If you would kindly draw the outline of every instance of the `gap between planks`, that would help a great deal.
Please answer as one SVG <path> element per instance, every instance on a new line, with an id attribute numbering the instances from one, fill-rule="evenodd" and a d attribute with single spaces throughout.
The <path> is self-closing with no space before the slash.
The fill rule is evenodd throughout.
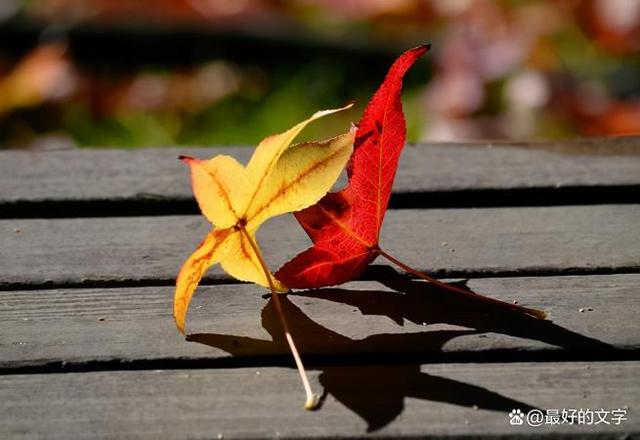
<path id="1" fill-rule="evenodd" d="M 522 207 L 567 206 L 584 206 L 608 204 L 640 204 L 640 185 L 618 185 L 614 186 L 542 187 L 507 189 L 494 188 L 451 191 L 428 191 L 394 192 L 390 198 L 389 209 L 440 209 L 465 208 Z M 182 215 L 195 215 L 200 213 L 197 203 L 192 197 L 171 199 L 153 198 L 141 196 L 123 200 L 116 199 L 71 201 L 59 200 L 0 202 L 0 219 L 46 219 L 120 217 Z"/>
<path id="2" fill-rule="evenodd" d="M 438 279 L 468 280 L 475 279 L 536 277 L 540 278 L 564 276 L 578 276 L 587 277 L 592 276 L 611 275 L 640 274 L 640 264 L 627 267 L 603 267 L 556 269 L 534 268 L 494 271 L 477 270 L 458 270 L 440 269 L 430 270 L 429 274 Z M 85 279 L 79 282 L 61 282 L 47 281 L 40 283 L 13 283 L 0 281 L 0 295 L 5 291 L 33 291 L 57 289 L 114 289 L 148 287 L 162 287 L 175 286 L 176 278 L 102 280 Z M 386 278 L 405 277 L 409 279 L 418 280 L 414 275 L 404 272 L 400 269 L 388 265 L 379 260 L 382 264 L 374 263 L 369 266 L 361 276 L 353 281 L 375 281 Z M 204 277 L 198 285 L 203 286 L 235 286 L 250 285 L 250 283 L 225 277 L 213 275 Z M 389 275 L 389 270 L 394 272 L 393 276 Z"/>

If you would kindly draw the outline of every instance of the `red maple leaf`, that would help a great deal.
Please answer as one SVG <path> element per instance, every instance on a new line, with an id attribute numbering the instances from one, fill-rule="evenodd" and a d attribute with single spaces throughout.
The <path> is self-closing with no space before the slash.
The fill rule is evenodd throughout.
<path id="1" fill-rule="evenodd" d="M 430 46 L 424 45 L 406 51 L 392 65 L 385 79 L 370 101 L 359 124 L 354 143 L 354 151 L 347 166 L 348 184 L 343 191 L 328 194 L 316 204 L 296 213 L 296 217 L 313 242 L 313 246 L 286 263 L 276 274 L 276 278 L 291 288 L 315 288 L 340 284 L 357 278 L 376 257 L 381 255 L 409 273 L 444 289 L 493 303 L 543 319 L 547 316 L 543 311 L 503 302 L 454 285 L 442 282 L 423 272 L 417 271 L 381 249 L 379 245 L 379 235 L 386 211 L 400 155 L 406 139 L 406 126 L 402 109 L 401 94 L 403 77 L 416 60 L 426 53 Z"/>
<path id="2" fill-rule="evenodd" d="M 276 277 L 286 285 L 295 288 L 313 288 L 344 283 L 358 277 L 381 252 L 378 245 L 380 232 L 390 195 L 400 155 L 406 140 L 406 128 L 401 99 L 402 82 L 405 74 L 418 58 L 427 52 L 429 44 L 408 50 L 395 61 L 382 84 L 371 99 L 358 126 L 354 144 L 354 152 L 347 167 L 349 185 L 341 192 L 328 194 L 316 204 L 295 214 L 299 222 L 315 244 L 288 262 L 277 272 Z"/>

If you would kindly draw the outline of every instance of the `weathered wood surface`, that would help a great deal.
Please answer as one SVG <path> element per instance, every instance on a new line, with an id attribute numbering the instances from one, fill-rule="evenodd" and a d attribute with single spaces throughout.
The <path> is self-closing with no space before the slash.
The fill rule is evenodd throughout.
<path id="1" fill-rule="evenodd" d="M 356 281 L 337 289 L 288 296 L 284 302 L 293 332 L 313 372 L 314 389 L 327 391 L 323 410 L 312 414 L 302 411 L 302 391 L 286 348 L 264 290 L 231 280 L 215 267 L 205 279 L 217 285 L 201 286 L 188 314 L 189 342 L 177 333 L 171 316 L 172 286 L 179 267 L 209 228 L 202 216 L 180 215 L 194 212 L 187 169 L 175 159 L 180 153 L 208 156 L 226 151 L 246 160 L 249 149 L 92 150 L 0 153 L 0 291 L 0 438 L 164 438 L 361 437 L 368 432 L 385 437 L 437 436 L 502 438 L 521 435 L 615 438 L 639 435 L 640 333 L 637 323 L 640 245 L 640 137 L 539 144 L 536 149 L 527 144 L 409 146 L 404 153 L 395 188 L 396 209 L 388 212 L 382 238 L 383 246 L 409 264 L 442 276 L 469 276 L 468 288 L 492 297 L 547 310 L 551 321 L 536 321 L 477 300 L 466 299 L 390 273 L 385 266 L 378 266 L 365 275 L 380 281 Z M 508 424 L 508 412 L 515 408 L 624 408 L 629 405 L 628 420 L 619 425 L 515 427 Z M 259 235 L 268 260 L 274 269 L 308 245 L 308 239 L 290 216 L 269 221 Z M 455 209 L 409 209 L 435 206 L 459 207 Z"/>
<path id="2" fill-rule="evenodd" d="M 395 193 L 496 189 L 620 186 L 629 185 L 635 187 L 640 184 L 640 137 L 608 138 L 563 143 L 562 148 L 548 144 L 549 150 L 534 149 L 522 144 L 514 146 L 487 143 L 466 145 L 450 144 L 408 146 L 403 153 L 394 186 Z M 0 204 L 29 201 L 128 200 L 188 200 L 192 198 L 187 168 L 177 160 L 178 155 L 187 154 L 205 158 L 218 154 L 231 154 L 246 163 L 252 149 L 239 147 L 201 149 L 183 148 L 121 150 L 4 151 L 0 156 Z"/>
<path id="3" fill-rule="evenodd" d="M 578 277 L 541 277 L 469 280 L 471 289 L 508 302 L 514 302 L 546 310 L 552 322 L 535 320 L 480 301 L 432 288 L 418 281 L 355 282 L 343 286 L 291 297 L 286 309 L 292 330 L 304 355 L 355 359 L 359 356 L 368 355 L 398 359 L 405 355 L 421 355 L 425 361 L 432 362 L 443 354 L 483 360 L 501 350 L 511 360 L 522 354 L 533 356 L 555 353 L 557 357 L 603 358 L 629 355 L 614 350 L 634 350 L 636 357 L 640 346 L 640 329 L 637 324 L 639 274 Z M 187 360 L 201 361 L 227 358 L 229 354 L 246 359 L 257 356 L 288 355 L 288 349 L 282 340 L 280 325 L 263 295 L 265 291 L 250 285 L 202 286 L 194 298 L 188 318 L 189 344 L 176 332 L 172 317 L 172 287 L 154 287 L 113 289 L 79 289 L 2 292 L 0 298 L 2 309 L 0 356 L 0 370 L 21 367 L 75 369 L 94 363 L 91 368 L 105 368 L 111 364 L 155 361 L 154 365 Z"/>
<path id="4" fill-rule="evenodd" d="M 382 235 L 382 246 L 412 266 L 445 275 L 552 273 L 626 271 L 640 269 L 640 204 L 578 207 L 412 210 L 390 211 L 386 217 Z M 71 219 L 17 219 L 0 221 L 0 285 L 9 288 L 17 286 L 51 284 L 58 285 L 113 281 L 118 282 L 153 281 L 172 282 L 182 263 L 203 238 L 209 226 L 202 216 L 166 216 L 162 217 L 91 218 Z M 309 240 L 291 215 L 270 220 L 259 232 L 268 263 L 275 269 L 308 246 Z M 226 279 L 220 268 L 213 267 L 206 279 Z"/>
<path id="5" fill-rule="evenodd" d="M 278 368 L 130 371 L 0 376 L 0 431 L 9 438 L 208 438 L 297 438 L 362 437 L 367 430 L 380 437 L 451 436 L 468 436 L 471 432 L 474 438 L 506 438 L 518 435 L 540 436 L 563 433 L 578 438 L 589 435 L 605 438 L 626 438 L 640 434 L 640 420 L 634 407 L 620 424 L 581 426 L 561 425 L 534 427 L 510 425 L 507 413 L 512 409 L 581 408 L 622 409 L 635 402 L 640 391 L 640 362 L 609 362 L 605 363 L 547 363 L 404 365 L 382 366 L 322 367 L 310 374 L 318 390 L 322 384 L 328 395 L 322 409 L 316 412 L 303 412 L 301 394 L 290 391 L 300 387 L 294 370 Z"/>

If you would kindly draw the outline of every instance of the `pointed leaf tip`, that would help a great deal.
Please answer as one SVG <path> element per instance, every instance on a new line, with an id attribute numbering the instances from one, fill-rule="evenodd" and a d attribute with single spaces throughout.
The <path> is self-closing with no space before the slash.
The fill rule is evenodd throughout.
<path id="1" fill-rule="evenodd" d="M 316 112 L 311 116 L 311 120 L 320 118 L 321 117 L 342 111 L 349 109 L 354 106 L 355 102 L 356 101 L 351 101 L 341 107 L 332 109 L 322 110 Z"/>
<path id="2" fill-rule="evenodd" d="M 423 44 L 413 48 L 406 51 L 405 54 L 413 53 L 417 56 L 415 57 L 420 57 L 430 50 L 431 48 L 431 43 L 426 43 L 428 44 Z"/>

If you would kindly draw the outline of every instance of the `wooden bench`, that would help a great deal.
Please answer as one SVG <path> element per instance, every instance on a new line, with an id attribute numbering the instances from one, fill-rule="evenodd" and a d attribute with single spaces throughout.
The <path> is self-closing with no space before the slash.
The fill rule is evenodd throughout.
<path id="1" fill-rule="evenodd" d="M 0 438 L 116 438 L 359 437 L 370 434 L 387 437 L 453 436 L 490 438 L 528 436 L 621 438 L 640 434 L 640 329 L 638 325 L 640 273 L 640 136 L 553 143 L 407 146 L 402 158 L 381 243 L 409 264 L 443 278 L 468 279 L 468 287 L 489 296 L 547 310 L 550 321 L 537 321 L 432 288 L 397 274 L 379 260 L 361 279 L 335 289 L 289 295 L 285 307 L 316 391 L 325 390 L 320 411 L 304 412 L 302 388 L 263 289 L 231 280 L 218 267 L 210 271 L 194 298 L 187 321 L 188 341 L 179 335 L 172 320 L 173 281 L 182 262 L 192 252 L 208 227 L 192 199 L 188 171 L 176 158 L 180 153 L 206 157 L 225 152 L 245 160 L 252 151 L 240 148 L 42 151 L 0 151 Z M 267 222 L 258 237 L 273 269 L 306 247 L 309 241 L 290 215 Z M 510 425 L 510 411 L 621 410 L 627 416 L 616 425 L 610 412 L 607 424 Z"/>

